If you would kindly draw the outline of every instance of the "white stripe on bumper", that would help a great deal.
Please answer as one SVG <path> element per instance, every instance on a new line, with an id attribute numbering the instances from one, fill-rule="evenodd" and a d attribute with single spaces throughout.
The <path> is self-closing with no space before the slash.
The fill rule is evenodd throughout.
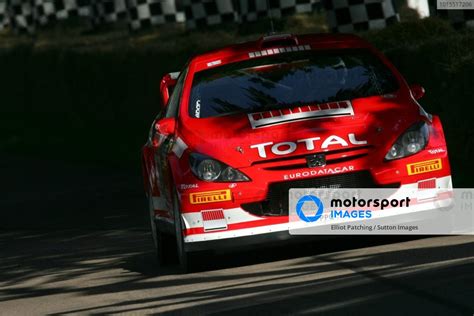
<path id="1" fill-rule="evenodd" d="M 200 234 L 194 234 L 185 236 L 184 240 L 186 243 L 216 240 L 230 238 L 235 238 L 284 231 L 288 231 L 291 225 L 296 228 L 297 222 L 293 223 L 285 223 L 247 228 L 222 231 L 211 232 Z M 264 219 L 251 214 L 239 207 L 240 208 L 226 209 L 223 210 L 227 224 L 231 224 L 242 223 Z M 201 212 L 195 212 L 191 213 L 186 213 L 182 214 L 186 228 L 199 228 L 203 227 L 203 222 Z M 436 179 L 436 187 L 439 188 L 452 189 L 452 181 L 451 176 L 441 177 Z M 418 183 L 412 183 L 410 184 L 402 185 L 401 188 L 406 189 L 418 189 Z M 394 212 L 394 215 L 401 214 L 404 212 Z"/>

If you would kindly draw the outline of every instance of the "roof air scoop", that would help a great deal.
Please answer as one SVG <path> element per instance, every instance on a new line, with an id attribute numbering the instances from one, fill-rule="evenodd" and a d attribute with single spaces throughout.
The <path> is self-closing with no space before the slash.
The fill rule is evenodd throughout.
<path id="1" fill-rule="evenodd" d="M 259 42 L 259 46 L 262 48 L 277 47 L 281 47 L 298 45 L 298 41 L 296 37 L 294 35 L 290 34 L 277 34 L 275 35 L 271 35 L 262 37 Z"/>

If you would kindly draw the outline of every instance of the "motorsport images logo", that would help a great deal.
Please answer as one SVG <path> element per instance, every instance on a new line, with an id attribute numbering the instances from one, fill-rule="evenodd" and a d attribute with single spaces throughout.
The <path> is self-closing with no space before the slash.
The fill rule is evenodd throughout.
<path id="1" fill-rule="evenodd" d="M 411 199 L 408 197 L 401 199 L 379 199 L 381 198 L 370 199 L 358 198 L 354 196 L 352 198 L 344 199 L 338 199 L 334 198 L 330 199 L 330 207 L 329 214 L 325 214 L 324 218 L 335 219 L 368 219 L 372 218 L 372 209 L 383 210 L 390 207 L 394 208 L 403 207 L 409 208 Z M 308 223 L 318 221 L 323 216 L 324 210 L 324 205 L 320 198 L 319 198 L 314 195 L 304 195 L 296 202 L 296 213 L 301 220 Z"/>
<path id="2" fill-rule="evenodd" d="M 322 215 L 324 210 L 324 206 L 321 200 L 317 197 L 313 195 L 305 195 L 299 199 L 296 205 L 296 212 L 299 218 L 304 221 L 307 222 L 314 222 L 318 220 Z M 317 210 L 313 216 L 306 216 L 304 212 L 303 213 L 303 208 L 306 202 L 311 202 L 315 205 Z"/>

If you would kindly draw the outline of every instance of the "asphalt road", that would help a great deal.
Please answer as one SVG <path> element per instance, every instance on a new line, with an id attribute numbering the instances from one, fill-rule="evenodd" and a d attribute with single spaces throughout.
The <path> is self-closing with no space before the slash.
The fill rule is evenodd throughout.
<path id="1" fill-rule="evenodd" d="M 414 239 L 386 237 L 375 240 L 369 237 L 340 239 L 329 242 L 230 253 L 208 256 L 201 262 L 196 272 L 180 276 L 173 266 L 163 269 L 156 268 L 149 235 L 145 231 L 119 230 L 99 232 L 69 230 L 52 233 L 5 233 L 1 235 L 0 296 L 0 314 L 7 315 L 132 313 L 137 314 L 163 313 L 190 314 L 211 314 L 215 313 L 267 315 L 272 314 L 313 314 L 318 313 L 342 315 L 474 315 L 474 237 L 461 236 Z"/>
<path id="2" fill-rule="evenodd" d="M 309 244 L 290 245 L 205 256 L 192 274 L 181 275 L 174 266 L 157 269 L 149 232 L 144 229 L 143 196 L 141 189 L 140 169 L 131 170 L 69 164 L 53 161 L 1 157 L 0 193 L 0 315 L 89 314 L 119 313 L 142 314 L 158 313 L 187 314 L 211 314 L 216 313 L 262 315 L 285 314 L 386 315 L 474 315 L 474 236 L 459 236 L 422 238 L 392 237 L 348 237 Z"/>

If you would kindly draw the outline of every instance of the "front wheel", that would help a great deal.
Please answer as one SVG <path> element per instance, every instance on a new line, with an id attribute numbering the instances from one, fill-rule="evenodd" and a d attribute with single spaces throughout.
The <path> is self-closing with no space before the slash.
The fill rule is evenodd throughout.
<path id="1" fill-rule="evenodd" d="M 158 228 L 154 218 L 155 214 L 154 211 L 153 198 L 149 193 L 148 197 L 149 211 L 149 215 L 152 235 L 154 244 L 158 267 L 161 267 L 166 265 L 173 261 L 174 256 L 175 258 L 174 251 L 172 234 L 171 236 L 164 233 Z"/>
<path id="2" fill-rule="evenodd" d="M 193 263 L 196 261 L 195 254 L 191 252 L 187 252 L 185 248 L 184 238 L 183 233 L 184 225 L 182 219 L 179 199 L 178 198 L 177 192 L 174 192 L 173 203 L 173 208 L 175 228 L 176 242 L 179 265 L 180 270 L 184 273 L 187 273 L 191 271 L 193 267 Z"/>

